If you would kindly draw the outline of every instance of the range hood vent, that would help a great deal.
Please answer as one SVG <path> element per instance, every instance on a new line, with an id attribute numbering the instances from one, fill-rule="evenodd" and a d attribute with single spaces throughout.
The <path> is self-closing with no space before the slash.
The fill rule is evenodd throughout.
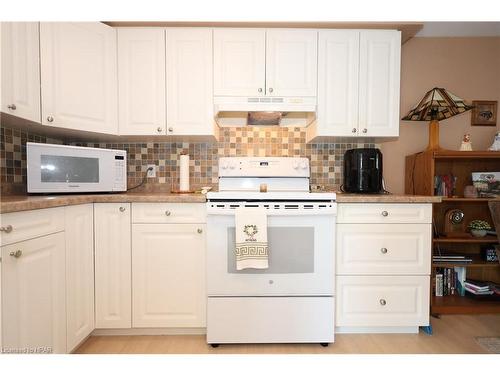
<path id="1" fill-rule="evenodd" d="M 229 126 L 262 125 L 267 126 L 274 125 L 304 127 L 308 125 L 315 119 L 316 111 L 316 97 L 214 97 L 214 105 L 215 119 L 220 126 Z"/>

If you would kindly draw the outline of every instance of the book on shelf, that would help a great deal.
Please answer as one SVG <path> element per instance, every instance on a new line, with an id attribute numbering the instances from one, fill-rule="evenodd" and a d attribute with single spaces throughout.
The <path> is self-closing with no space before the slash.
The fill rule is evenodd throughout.
<path id="1" fill-rule="evenodd" d="M 494 294 L 498 295 L 500 294 L 496 292 L 500 290 L 500 286 L 491 282 L 487 282 L 467 279 L 465 282 L 465 290 L 469 293 L 477 296 L 481 296 L 494 295 Z"/>
<path id="2" fill-rule="evenodd" d="M 433 262 L 440 263 L 438 262 L 445 263 L 471 263 L 472 259 L 469 257 L 462 255 L 434 255 L 432 259 L 433 259 Z"/>
<path id="3" fill-rule="evenodd" d="M 436 268 L 435 278 L 434 293 L 435 296 L 440 296 L 457 295 L 464 296 L 466 288 L 465 282 L 466 278 L 466 267 L 440 267 Z"/>

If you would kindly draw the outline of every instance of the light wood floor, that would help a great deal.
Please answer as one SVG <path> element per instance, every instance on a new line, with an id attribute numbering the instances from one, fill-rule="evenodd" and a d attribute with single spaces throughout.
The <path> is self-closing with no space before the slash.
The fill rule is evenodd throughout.
<path id="1" fill-rule="evenodd" d="M 487 336 L 500 336 L 500 314 L 495 315 L 443 315 L 441 319 L 431 318 L 431 322 L 434 330 L 432 337 L 421 332 L 416 334 L 336 334 L 336 342 L 325 349 L 318 344 L 256 344 L 222 345 L 217 348 L 213 348 L 206 344 L 205 335 L 159 336 L 93 336 L 80 346 L 76 353 L 109 354 L 119 353 L 138 354 L 217 354 L 318 354 L 322 353 L 331 354 L 393 354 L 402 353 L 406 354 L 429 353 L 487 353 L 484 349 L 475 342 L 474 337 Z"/>

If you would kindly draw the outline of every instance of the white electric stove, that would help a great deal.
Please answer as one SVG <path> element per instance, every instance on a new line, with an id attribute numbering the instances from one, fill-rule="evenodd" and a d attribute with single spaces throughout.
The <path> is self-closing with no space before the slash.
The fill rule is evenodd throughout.
<path id="1" fill-rule="evenodd" d="M 219 159 L 219 191 L 207 193 L 207 290 L 208 294 L 207 313 L 207 342 L 214 346 L 224 343 L 281 343 L 304 342 L 327 344 L 334 341 L 334 317 L 335 305 L 334 292 L 335 228 L 337 207 L 335 193 L 309 193 L 310 175 L 309 160 L 304 158 L 264 157 L 233 157 Z M 240 207 L 264 207 L 267 211 L 268 223 L 269 269 L 236 270 L 234 210 Z"/>

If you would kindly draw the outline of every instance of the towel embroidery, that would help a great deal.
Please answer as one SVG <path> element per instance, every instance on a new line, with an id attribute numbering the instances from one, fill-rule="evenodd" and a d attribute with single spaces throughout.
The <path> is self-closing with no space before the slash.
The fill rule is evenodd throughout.
<path id="1" fill-rule="evenodd" d="M 245 225 L 243 231 L 248 237 L 247 237 L 246 241 L 255 241 L 257 240 L 253 237 L 258 233 L 258 230 L 257 225 L 253 225 L 255 224 L 251 225 Z"/>

